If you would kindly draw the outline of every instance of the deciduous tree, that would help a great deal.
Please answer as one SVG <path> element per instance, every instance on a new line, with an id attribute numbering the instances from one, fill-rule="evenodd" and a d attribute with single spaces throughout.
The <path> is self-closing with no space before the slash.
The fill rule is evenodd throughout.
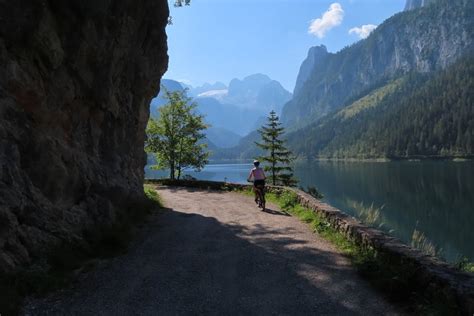
<path id="1" fill-rule="evenodd" d="M 163 87 L 161 88 L 165 90 L 165 98 L 168 102 L 159 109 L 159 117 L 155 119 L 151 117 L 146 128 L 147 138 L 145 150 L 149 153 L 153 153 L 156 157 L 157 163 L 153 168 L 158 169 L 170 169 L 170 179 L 180 178 L 183 169 L 189 167 L 199 170 L 208 162 L 207 159 L 209 155 L 207 151 L 207 145 L 200 141 L 206 136 L 203 131 L 208 127 L 204 122 L 203 116 L 196 113 L 196 104 L 186 94 L 186 90 L 169 92 Z"/>

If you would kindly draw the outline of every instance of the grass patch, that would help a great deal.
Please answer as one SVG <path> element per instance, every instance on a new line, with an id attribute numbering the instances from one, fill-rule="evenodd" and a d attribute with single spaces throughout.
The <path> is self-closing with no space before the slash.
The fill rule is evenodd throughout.
<path id="1" fill-rule="evenodd" d="M 52 291 L 60 289 L 70 284 L 79 271 L 85 271 L 94 267 L 98 259 L 109 258 L 124 253 L 133 237 L 137 226 L 145 220 L 148 215 L 162 207 L 161 201 L 158 194 L 152 185 L 144 185 L 146 200 L 130 201 L 123 212 L 121 212 L 115 224 L 105 227 L 100 227 L 93 233 L 87 233 L 85 238 L 90 246 L 86 249 L 77 245 L 67 244 L 55 248 L 45 260 L 36 263 L 30 267 L 20 269 L 13 274 L 0 275 L 0 315 L 18 315 L 23 301 L 26 296 L 42 296 Z"/>
<path id="2" fill-rule="evenodd" d="M 409 262 L 401 262 L 392 258 L 388 254 L 382 253 L 369 246 L 360 245 L 337 230 L 321 215 L 300 205 L 297 201 L 297 194 L 288 190 L 281 193 L 266 193 L 266 200 L 278 205 L 283 211 L 296 217 L 310 226 L 313 231 L 336 246 L 340 251 L 348 257 L 361 275 L 365 278 L 376 288 L 391 300 L 397 303 L 409 312 L 413 312 L 417 314 L 442 315 L 455 315 L 460 314 L 453 298 L 447 296 L 443 293 L 439 293 L 439 297 L 428 296 L 424 291 L 414 280 L 418 269 Z M 474 265 L 467 262 L 460 263 L 464 270 L 474 269 Z M 244 194 L 253 195 L 252 191 L 246 190 Z"/>
<path id="3" fill-rule="evenodd" d="M 469 261 L 470 260 L 465 257 L 459 259 L 457 263 L 455 264 L 458 269 L 462 271 L 470 273 L 474 273 L 474 263 Z"/>

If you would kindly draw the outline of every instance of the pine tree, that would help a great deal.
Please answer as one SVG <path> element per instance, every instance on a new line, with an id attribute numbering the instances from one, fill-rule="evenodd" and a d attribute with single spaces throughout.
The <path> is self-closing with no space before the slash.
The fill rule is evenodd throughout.
<path id="1" fill-rule="evenodd" d="M 285 141 L 281 137 L 285 132 L 284 127 L 282 127 L 278 117 L 274 111 L 271 111 L 269 116 L 267 125 L 258 130 L 262 138 L 262 143 L 256 143 L 257 146 L 267 152 L 268 156 L 259 157 L 259 159 L 266 163 L 264 170 L 268 172 L 272 183 L 274 185 L 296 186 L 297 182 L 293 175 L 293 170 L 290 164 L 294 159 L 292 153 L 285 147 Z"/>

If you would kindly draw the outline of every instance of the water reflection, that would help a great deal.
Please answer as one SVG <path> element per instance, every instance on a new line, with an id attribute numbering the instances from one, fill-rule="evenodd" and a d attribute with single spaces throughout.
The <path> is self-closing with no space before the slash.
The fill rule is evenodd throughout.
<path id="1" fill-rule="evenodd" d="M 442 256 L 454 262 L 461 254 L 474 261 L 474 189 L 474 162 L 434 162 L 392 162 L 388 163 L 326 162 L 301 163 L 296 165 L 295 172 L 302 186 L 315 185 L 324 195 L 327 202 L 354 216 L 364 216 L 360 209 L 372 209 L 379 212 L 378 217 L 373 224 L 387 231 L 409 244 L 415 229 L 423 234 L 438 248 L 442 248 Z M 251 167 L 251 163 L 238 163 L 234 164 L 214 164 L 206 166 L 200 173 L 189 171 L 185 172 L 198 179 L 244 183 Z M 155 178 L 166 177 L 167 172 L 153 171 L 147 168 L 146 176 Z"/>
<path id="2" fill-rule="evenodd" d="M 373 202 L 374 207 L 380 209 L 380 222 L 384 223 L 383 229 L 388 230 L 394 235 L 410 244 L 415 228 L 426 236 L 433 244 L 442 249 L 442 255 L 453 262 L 462 254 L 474 260 L 474 228 L 474 179 L 470 176 L 474 174 L 474 162 L 406 162 L 372 163 L 320 162 L 308 164 L 301 164 L 295 170 L 303 185 L 316 185 L 323 193 L 329 203 L 353 215 L 357 215 L 353 200 L 369 207 Z"/>

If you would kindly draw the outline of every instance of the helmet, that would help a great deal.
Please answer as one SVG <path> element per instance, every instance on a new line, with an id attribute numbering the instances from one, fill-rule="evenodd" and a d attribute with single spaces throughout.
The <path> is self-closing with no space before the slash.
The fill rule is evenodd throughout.
<path id="1" fill-rule="evenodd" d="M 257 166 L 260 164 L 259 160 L 254 160 L 253 163 L 256 167 Z"/>

